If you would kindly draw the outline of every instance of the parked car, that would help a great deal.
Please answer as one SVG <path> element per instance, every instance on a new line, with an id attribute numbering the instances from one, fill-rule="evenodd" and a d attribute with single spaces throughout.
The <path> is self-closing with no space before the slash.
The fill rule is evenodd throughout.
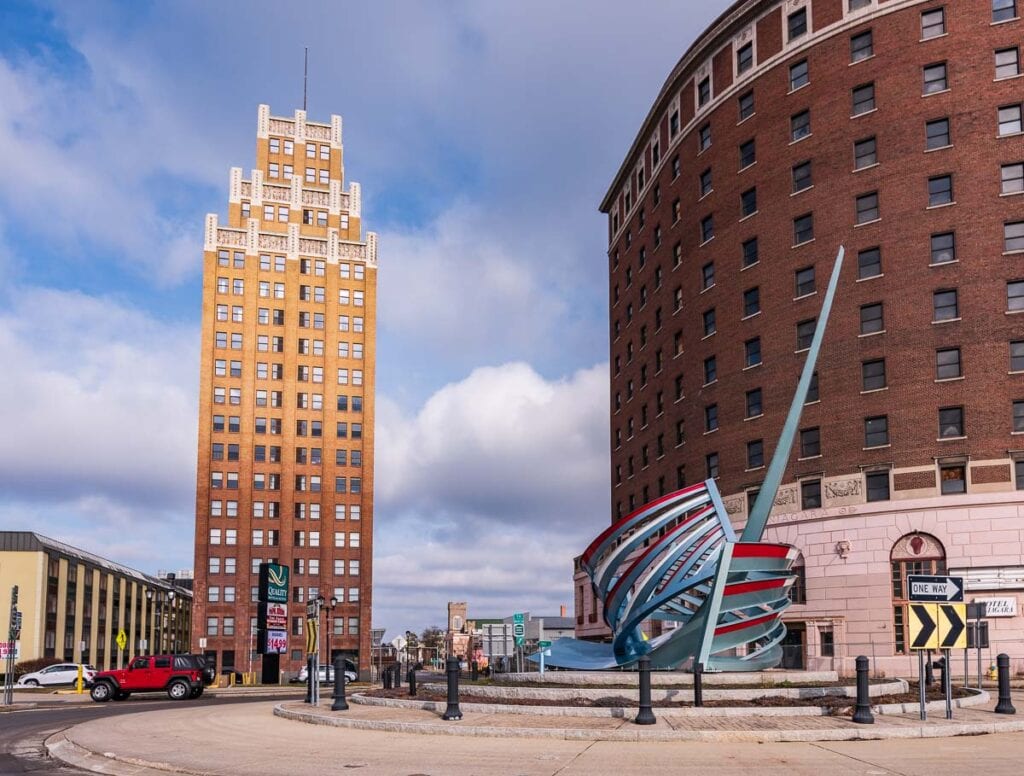
<path id="1" fill-rule="evenodd" d="M 333 665 L 326 665 L 320 664 L 318 671 L 320 684 L 333 683 L 334 679 L 334 672 Z M 359 676 L 355 665 L 351 661 L 345 660 L 345 679 L 346 683 L 355 682 Z M 306 666 L 302 666 L 293 682 L 306 683 L 308 678 L 308 671 Z"/>
<path id="2" fill-rule="evenodd" d="M 90 694 L 93 701 L 105 702 L 111 699 L 121 701 L 126 699 L 134 692 L 165 692 L 171 700 L 182 700 L 201 697 L 206 684 L 207 666 L 204 658 L 201 667 L 195 655 L 157 655 L 153 656 L 140 656 L 133 659 L 127 668 L 100 672 L 94 677 Z"/>
<path id="3" fill-rule="evenodd" d="M 74 684 L 77 680 L 79 664 L 59 663 L 38 671 L 22 675 L 17 682 L 18 686 L 31 687 Z M 91 665 L 82 664 L 83 679 L 86 686 L 91 683 L 98 670 Z"/>

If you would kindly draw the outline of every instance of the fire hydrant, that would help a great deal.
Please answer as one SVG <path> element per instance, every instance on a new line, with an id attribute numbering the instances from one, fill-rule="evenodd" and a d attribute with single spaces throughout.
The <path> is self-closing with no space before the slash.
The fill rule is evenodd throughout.
<path id="1" fill-rule="evenodd" d="M 987 678 L 994 681 L 998 680 L 998 673 L 997 668 L 995 664 L 990 664 L 987 674 Z"/>

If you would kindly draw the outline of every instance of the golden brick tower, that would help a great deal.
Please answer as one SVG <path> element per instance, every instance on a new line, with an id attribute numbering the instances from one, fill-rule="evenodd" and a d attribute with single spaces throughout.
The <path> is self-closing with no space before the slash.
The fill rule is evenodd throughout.
<path id="1" fill-rule="evenodd" d="M 267 105 L 258 106 L 257 167 L 247 181 L 239 168 L 231 168 L 227 225 L 221 225 L 216 214 L 207 215 L 205 232 L 196 515 L 195 584 L 192 649 L 216 655 L 218 666 L 261 673 L 264 681 L 278 681 L 277 671 L 294 672 L 305 662 L 305 603 L 318 594 L 339 602 L 321 621 L 321 662 L 338 653 L 351 657 L 363 672 L 369 668 L 372 558 L 377 241 L 375 233 L 362 234 L 359 184 L 344 182 L 341 116 L 332 115 L 329 124 L 307 121 L 304 110 L 286 118 L 271 116 Z M 255 654 L 257 565 L 264 560 L 291 567 L 288 654 L 261 657 Z"/>

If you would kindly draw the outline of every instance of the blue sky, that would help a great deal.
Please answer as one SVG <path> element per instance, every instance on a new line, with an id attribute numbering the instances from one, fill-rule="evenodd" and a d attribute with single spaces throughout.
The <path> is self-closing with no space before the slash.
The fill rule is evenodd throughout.
<path id="1" fill-rule="evenodd" d="M 5 375 L 0 380 L 0 528 L 38 530 L 145 570 L 191 568 L 203 215 L 226 211 L 228 168 L 254 165 L 256 106 L 268 102 L 275 114 L 289 115 L 301 105 L 303 45 L 310 48 L 309 116 L 317 121 L 339 112 L 344 120 L 346 178 L 362 183 L 365 227 L 380 233 L 375 623 L 393 633 L 443 622 L 446 600 L 469 600 L 471 615 L 496 616 L 522 609 L 551 614 L 572 601 L 571 560 L 608 521 L 606 224 L 596 208 L 663 80 L 696 34 L 727 7 L 727 2 L 640 1 L 629 8 L 607 1 L 294 3 L 106 2 L 35 3 L 7 0 L 0 5 L 0 349 Z M 285 11 L 298 10 L 309 23 L 294 24 Z"/>

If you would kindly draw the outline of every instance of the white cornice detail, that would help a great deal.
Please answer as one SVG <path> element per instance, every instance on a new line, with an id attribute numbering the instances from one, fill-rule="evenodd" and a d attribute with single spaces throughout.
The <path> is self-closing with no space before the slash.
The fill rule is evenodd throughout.
<path id="1" fill-rule="evenodd" d="M 270 107 L 266 104 L 259 104 L 258 109 L 257 134 L 258 139 L 265 139 L 269 136 L 270 122 Z"/>
<path id="2" fill-rule="evenodd" d="M 249 218 L 247 224 L 247 254 L 255 256 L 259 253 L 260 234 L 259 229 L 260 222 L 258 218 Z"/>
<path id="3" fill-rule="evenodd" d="M 294 209 L 300 209 L 302 206 L 302 182 L 299 176 L 293 175 L 290 181 L 290 206 Z"/>
<path id="4" fill-rule="evenodd" d="M 300 230 L 299 224 L 288 224 L 287 241 L 287 255 L 289 259 L 297 259 L 299 254 Z"/>
<path id="5" fill-rule="evenodd" d="M 212 251 L 216 249 L 219 235 L 218 232 L 218 216 L 214 213 L 208 213 L 205 220 L 204 243 L 204 251 Z"/>
<path id="6" fill-rule="evenodd" d="M 338 215 L 341 210 L 342 200 L 341 181 L 332 178 L 329 183 L 329 192 L 328 207 L 330 215 Z"/>
<path id="7" fill-rule="evenodd" d="M 263 186 L 263 174 L 261 170 L 253 169 L 251 182 L 252 194 L 252 202 L 254 206 L 260 206 L 264 197 Z"/>
<path id="8" fill-rule="evenodd" d="M 369 266 L 376 268 L 378 264 L 378 234 L 375 232 L 367 232 L 366 249 L 366 261 Z"/>
<path id="9" fill-rule="evenodd" d="M 331 147 L 339 149 L 342 147 L 342 119 L 341 115 L 331 114 L 331 132 L 330 137 Z"/>
<path id="10" fill-rule="evenodd" d="M 361 185 L 357 182 L 351 182 L 349 185 L 349 211 L 351 216 L 356 217 L 361 217 Z"/>
<path id="11" fill-rule="evenodd" d="M 306 131 L 306 111 L 299 109 L 295 111 L 294 118 L 294 138 L 296 142 L 305 142 L 307 136 Z"/>
<path id="12" fill-rule="evenodd" d="M 338 229 L 331 227 L 328 232 L 328 243 L 327 256 L 330 261 L 337 261 L 340 253 L 339 234 Z"/>
<path id="13" fill-rule="evenodd" d="M 229 184 L 229 203 L 239 203 L 242 195 L 242 169 L 239 167 L 233 167 L 230 169 Z"/>

